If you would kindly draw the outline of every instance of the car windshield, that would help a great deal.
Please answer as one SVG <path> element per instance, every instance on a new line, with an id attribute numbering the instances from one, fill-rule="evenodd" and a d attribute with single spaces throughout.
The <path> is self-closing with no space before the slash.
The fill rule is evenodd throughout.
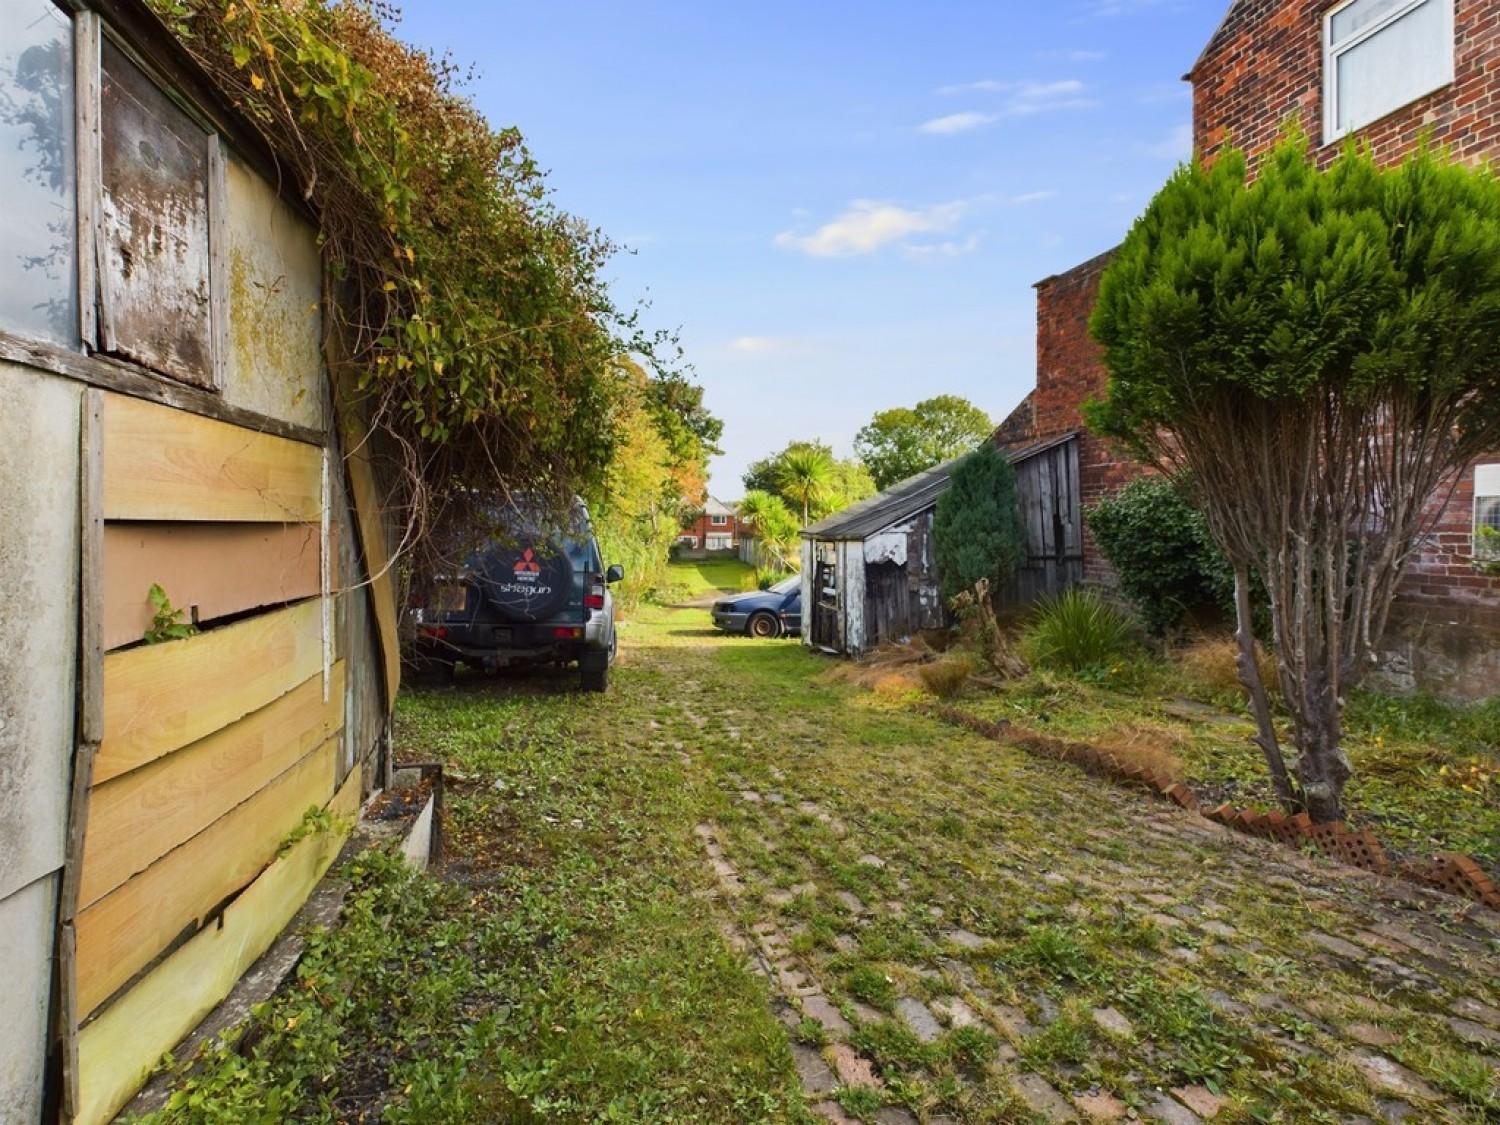
<path id="1" fill-rule="evenodd" d="M 769 592 L 781 595 L 789 594 L 796 591 L 800 588 L 801 580 L 800 575 L 792 575 L 776 583 L 769 587 Z"/>

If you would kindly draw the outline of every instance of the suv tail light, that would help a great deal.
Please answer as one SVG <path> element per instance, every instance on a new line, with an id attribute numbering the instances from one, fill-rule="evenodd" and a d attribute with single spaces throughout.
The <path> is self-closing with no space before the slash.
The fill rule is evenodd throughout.
<path id="1" fill-rule="evenodd" d="M 605 602 L 605 584 L 600 576 L 594 576 L 588 592 L 585 597 L 584 604 L 587 609 L 594 610 L 603 610 Z"/>

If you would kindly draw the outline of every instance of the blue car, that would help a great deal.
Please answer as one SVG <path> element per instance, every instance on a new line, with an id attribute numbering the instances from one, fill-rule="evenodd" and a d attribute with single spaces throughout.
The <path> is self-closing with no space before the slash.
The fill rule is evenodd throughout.
<path id="1" fill-rule="evenodd" d="M 776 583 L 765 590 L 742 593 L 715 602 L 711 612 L 714 625 L 726 631 L 762 638 L 773 638 L 784 635 L 799 635 L 801 628 L 801 575 L 793 575 Z"/>

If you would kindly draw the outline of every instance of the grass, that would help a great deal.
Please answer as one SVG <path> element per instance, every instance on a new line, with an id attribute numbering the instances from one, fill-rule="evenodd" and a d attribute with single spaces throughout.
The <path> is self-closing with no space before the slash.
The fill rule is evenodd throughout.
<path id="1" fill-rule="evenodd" d="M 1205 661 L 1203 648 L 1194 647 L 1172 661 L 1141 654 L 1100 674 L 1074 678 L 1035 671 L 1023 678 L 967 692 L 962 707 L 983 718 L 1008 720 L 1021 728 L 1098 745 L 1123 760 L 1185 780 L 1206 803 L 1226 802 L 1262 809 L 1277 807 L 1264 759 L 1249 739 L 1254 727 L 1224 661 Z M 1449 705 L 1429 697 L 1397 698 L 1358 689 L 1348 694 L 1345 711 L 1345 746 L 1355 770 L 1345 794 L 1347 819 L 1357 828 L 1372 828 L 1387 850 L 1397 856 L 1429 856 L 1439 851 L 1464 852 L 1500 874 L 1500 699 L 1469 707 Z"/>
<path id="2" fill-rule="evenodd" d="M 1134 1107 L 1181 1083 L 1208 1084 L 1230 1100 L 1215 1122 L 1332 1121 L 1377 1115 L 1370 1090 L 1336 1059 L 1346 1045 L 1324 1029 L 1362 1019 L 1401 1036 L 1391 1053 L 1445 1096 L 1418 1115 L 1443 1125 L 1494 1120 L 1500 1096 L 1483 1058 L 1444 1022 L 1451 984 L 1417 992 L 1330 963 L 1306 932 L 1351 933 L 1374 923 L 1367 899 L 1313 868 L 1274 884 L 1265 866 L 1231 838 L 1159 832 L 1175 815 L 1062 766 L 944 725 L 919 713 L 913 693 L 884 694 L 827 676 L 829 662 L 794 645 L 748 645 L 714 631 L 704 609 L 643 608 L 631 616 L 610 694 L 585 700 L 542 676 L 507 684 L 477 676 L 401 698 L 398 737 L 404 755 L 444 760 L 449 784 L 449 863 L 439 879 L 414 879 L 381 854 L 356 860 L 350 908 L 338 929 L 317 936 L 296 982 L 256 1016 L 253 1046 L 220 1049 L 159 1121 L 810 1122 L 790 1044 L 824 1048 L 827 1034 L 810 1020 L 776 1021 L 770 987 L 721 936 L 770 924 L 785 935 L 798 964 L 854 1025 L 849 1040 L 873 1066 L 883 1086 L 836 1091 L 844 1110 L 868 1123 L 885 1105 L 982 1124 L 1031 1121 L 1012 1081 L 1029 1069 L 1066 1094 L 1106 1089 Z M 1189 774 L 1215 754 L 1243 754 L 1244 720 L 1181 719 L 1162 705 L 1190 692 L 1172 668 L 1139 662 L 1094 682 L 1034 675 L 983 694 L 967 686 L 964 705 L 1069 738 L 1127 730 L 1126 742 L 1150 743 L 1157 729 Z M 1434 710 L 1398 739 L 1395 718 L 1374 702 L 1353 704 L 1362 735 L 1401 743 L 1483 736 L 1485 719 Z M 922 1041 L 898 1014 L 902 999 L 963 1002 L 979 1021 Z M 744 887 L 735 897 L 719 896 L 693 827 L 708 822 Z M 731 569 L 678 567 L 685 598 L 734 582 Z M 1175 903 L 1231 924 L 1229 940 L 1173 920 Z M 1468 994 L 1500 1005 L 1500 983 L 1475 974 Z M 1131 1022 L 1133 1036 L 1107 1030 L 1094 1014 L 1110 1007 Z M 1253 1008 L 1268 991 L 1295 1003 L 1293 1012 Z M 985 944 L 955 943 L 959 929 Z"/>

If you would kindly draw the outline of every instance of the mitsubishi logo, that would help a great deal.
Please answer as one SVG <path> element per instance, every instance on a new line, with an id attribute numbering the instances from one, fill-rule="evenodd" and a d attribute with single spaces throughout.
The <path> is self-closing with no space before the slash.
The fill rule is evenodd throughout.
<path id="1" fill-rule="evenodd" d="M 533 549 L 527 548 L 515 566 L 514 571 L 518 576 L 525 573 L 540 574 L 540 567 L 535 559 Z"/>

